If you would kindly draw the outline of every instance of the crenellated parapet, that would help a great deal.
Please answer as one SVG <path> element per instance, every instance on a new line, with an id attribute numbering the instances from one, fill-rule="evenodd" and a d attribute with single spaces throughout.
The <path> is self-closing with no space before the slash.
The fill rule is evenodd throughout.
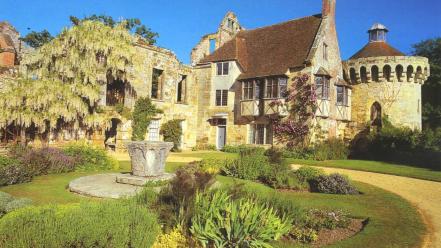
<path id="1" fill-rule="evenodd" d="M 350 59 L 343 62 L 344 78 L 353 85 L 362 83 L 383 82 L 403 82 L 423 84 L 430 75 L 430 68 L 428 59 L 424 57 L 412 56 L 383 56 L 379 57 L 374 57 Z"/>

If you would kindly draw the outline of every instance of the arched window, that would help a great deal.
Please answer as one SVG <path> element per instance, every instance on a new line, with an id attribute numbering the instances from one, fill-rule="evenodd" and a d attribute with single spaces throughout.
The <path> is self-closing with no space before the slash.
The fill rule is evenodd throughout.
<path id="1" fill-rule="evenodd" d="M 350 78 L 352 83 L 355 84 L 357 80 L 356 79 L 356 72 L 354 68 L 351 68 L 350 71 Z"/>
<path id="2" fill-rule="evenodd" d="M 391 80 L 391 66 L 389 65 L 385 65 L 383 68 L 383 76 L 389 83 Z"/>
<path id="3" fill-rule="evenodd" d="M 371 107 L 371 117 L 370 115 L 371 125 L 374 126 L 381 127 L 382 125 L 382 110 L 381 106 L 378 102 L 374 102 Z"/>
<path id="4" fill-rule="evenodd" d="M 427 78 L 428 74 L 428 69 L 426 66 L 424 69 L 424 74 Z"/>
<path id="5" fill-rule="evenodd" d="M 406 74 L 407 76 L 407 81 L 410 82 L 411 78 L 412 80 L 413 74 L 413 68 L 410 64 L 407 68 Z"/>
<path id="6" fill-rule="evenodd" d="M 343 76 L 344 80 L 349 82 L 350 81 L 346 70 L 343 70 Z"/>
<path id="7" fill-rule="evenodd" d="M 402 82 L 403 72 L 403 66 L 401 65 L 397 65 L 395 71 L 396 71 L 396 75 L 399 82 Z"/>
<path id="8" fill-rule="evenodd" d="M 417 77 L 417 79 L 422 79 L 422 70 L 421 66 L 418 66 L 417 69 L 416 73 Z"/>
<path id="9" fill-rule="evenodd" d="M 375 82 L 379 82 L 379 68 L 375 65 L 371 67 L 371 72 L 372 80 Z"/>
<path id="10" fill-rule="evenodd" d="M 360 69 L 360 73 L 361 81 L 364 83 L 368 82 L 367 81 L 367 72 L 366 67 L 362 66 Z"/>

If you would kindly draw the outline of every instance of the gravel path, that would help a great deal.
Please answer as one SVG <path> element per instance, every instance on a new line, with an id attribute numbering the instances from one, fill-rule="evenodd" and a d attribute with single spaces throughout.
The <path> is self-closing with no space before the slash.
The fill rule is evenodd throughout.
<path id="1" fill-rule="evenodd" d="M 403 177 L 376 173 L 334 168 L 322 168 L 328 173 L 340 173 L 348 175 L 353 180 L 370 184 L 384 189 L 399 195 L 406 199 L 417 207 L 422 214 L 424 220 L 427 224 L 429 232 L 425 240 L 425 245 L 422 247 L 433 248 L 441 248 L 441 183 L 417 179 Z M 295 165 L 292 167 L 296 167 L 299 165 Z"/>

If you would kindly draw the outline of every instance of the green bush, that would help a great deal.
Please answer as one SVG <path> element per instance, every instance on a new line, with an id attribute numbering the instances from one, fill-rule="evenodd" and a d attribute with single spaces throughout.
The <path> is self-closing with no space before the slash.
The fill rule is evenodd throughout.
<path id="1" fill-rule="evenodd" d="M 238 159 L 230 160 L 222 169 L 223 174 L 229 176 L 247 180 L 256 180 L 268 174 L 271 169 L 268 158 L 263 155 L 241 155 Z"/>
<path id="2" fill-rule="evenodd" d="M 309 218 L 305 224 L 308 228 L 312 228 L 315 230 L 328 229 L 332 230 L 338 228 L 344 228 L 348 227 L 350 223 L 350 219 L 347 214 L 340 210 L 332 211 L 323 210 L 317 209 L 311 209 L 308 214 Z"/>
<path id="3" fill-rule="evenodd" d="M 32 172 L 18 160 L 0 155 L 0 186 L 10 185 L 15 184 L 27 182 L 31 181 L 33 176 Z"/>
<path id="4" fill-rule="evenodd" d="M 384 161 L 421 167 L 437 170 L 441 170 L 441 128 L 433 130 L 429 129 L 421 131 L 416 130 L 412 130 L 406 127 L 395 127 L 386 118 L 383 122 L 383 127 L 376 132 L 362 132 L 351 142 L 351 158 Z"/>
<path id="5" fill-rule="evenodd" d="M 64 153 L 77 159 L 77 164 L 75 168 L 76 171 L 97 171 L 117 169 L 119 168 L 119 164 L 117 160 L 109 156 L 105 150 L 101 148 L 93 147 L 89 145 L 78 143 L 72 143 L 67 146 L 63 149 Z"/>
<path id="6" fill-rule="evenodd" d="M 197 144 L 196 146 L 192 148 L 192 151 L 202 151 L 200 150 L 205 151 L 203 150 L 210 151 L 216 151 L 217 149 L 216 145 L 212 144 Z"/>
<path id="7" fill-rule="evenodd" d="M 248 152 L 256 154 L 262 154 L 265 152 L 265 148 L 256 146 L 246 145 L 225 145 L 221 150 L 221 151 L 229 153 L 246 153 Z"/>
<path id="8" fill-rule="evenodd" d="M 181 137 L 183 133 L 181 125 L 182 120 L 171 120 L 161 125 L 161 127 L 160 134 L 164 136 L 164 141 L 169 142 L 173 142 L 174 146 L 171 150 L 175 152 L 180 151 Z"/>
<path id="9" fill-rule="evenodd" d="M 270 247 L 268 243 L 273 240 L 277 240 L 282 236 L 289 232 L 292 220 L 285 217 L 280 217 L 275 209 L 266 204 L 260 204 L 253 200 L 249 199 L 231 200 L 229 195 L 221 190 L 210 194 L 197 194 L 195 201 L 195 213 L 192 219 L 192 225 L 190 230 L 194 237 L 205 247 Z"/>
<path id="10" fill-rule="evenodd" d="M 358 190 L 351 184 L 348 178 L 340 174 L 335 173 L 330 175 L 322 175 L 312 180 L 311 185 L 313 191 L 321 193 L 336 194 L 359 194 Z"/>
<path id="11" fill-rule="evenodd" d="M 69 205 L 57 205 L 38 207 L 30 207 L 17 210 L 4 216 L 0 222 L 0 247 L 10 248 L 21 247 L 114 247 L 150 247 L 153 243 L 160 231 L 160 228 L 155 215 L 151 214 L 147 209 L 131 201 L 107 201 L 105 202 L 84 203 Z"/>
<path id="12" fill-rule="evenodd" d="M 309 147 L 304 147 L 300 146 L 282 150 L 283 157 L 289 158 L 302 159 L 323 161 L 326 160 L 340 160 L 347 159 L 349 155 L 349 148 L 341 139 L 331 138 L 318 143 L 313 146 Z"/>
<path id="13" fill-rule="evenodd" d="M 158 114 L 164 112 L 161 110 L 156 108 L 156 106 L 152 103 L 150 98 L 146 97 L 141 97 L 136 100 L 133 113 L 132 114 L 132 141 L 143 141 L 147 132 L 147 129 L 153 117 Z"/>
<path id="14" fill-rule="evenodd" d="M 0 218 L 4 215 L 10 212 L 15 210 L 29 205 L 33 203 L 32 202 L 31 200 L 27 198 L 15 198 L 8 194 L 0 191 Z"/>
<path id="15" fill-rule="evenodd" d="M 297 177 L 300 182 L 305 183 L 309 183 L 313 180 L 317 178 L 322 175 L 325 175 L 324 170 L 307 166 L 302 166 L 294 172 L 295 176 Z"/>
<path id="16" fill-rule="evenodd" d="M 311 228 L 306 228 L 297 226 L 293 226 L 289 233 L 289 236 L 293 239 L 303 243 L 310 243 L 315 241 L 318 239 L 318 235 L 317 231 Z"/>

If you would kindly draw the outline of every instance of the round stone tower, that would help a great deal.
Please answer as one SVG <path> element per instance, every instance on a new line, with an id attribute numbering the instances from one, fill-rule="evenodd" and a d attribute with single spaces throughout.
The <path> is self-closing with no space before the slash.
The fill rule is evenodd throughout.
<path id="1" fill-rule="evenodd" d="M 430 74 L 428 59 L 423 57 L 407 56 L 401 52 L 389 45 L 386 41 L 388 30 L 383 24 L 374 24 L 369 31 L 369 42 L 359 51 L 348 60 L 343 62 L 344 77 L 352 86 L 352 120 L 358 129 L 362 129 L 367 126 L 380 127 L 383 123 L 385 116 L 393 124 L 397 126 L 405 126 L 415 129 L 421 129 L 421 86 Z"/>

